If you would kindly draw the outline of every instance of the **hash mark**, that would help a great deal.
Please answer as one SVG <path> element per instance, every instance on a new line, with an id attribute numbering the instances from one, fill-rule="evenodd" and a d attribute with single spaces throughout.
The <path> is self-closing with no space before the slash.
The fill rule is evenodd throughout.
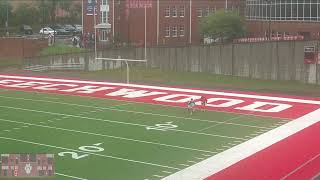
<path id="1" fill-rule="evenodd" d="M 189 165 L 185 164 L 178 164 L 182 166 L 189 167 Z"/>
<path id="2" fill-rule="evenodd" d="M 172 172 L 168 171 L 161 171 L 165 173 L 172 174 Z"/>
<path id="3" fill-rule="evenodd" d="M 158 175 L 153 175 L 153 176 L 161 178 L 165 177 L 164 176 Z"/>

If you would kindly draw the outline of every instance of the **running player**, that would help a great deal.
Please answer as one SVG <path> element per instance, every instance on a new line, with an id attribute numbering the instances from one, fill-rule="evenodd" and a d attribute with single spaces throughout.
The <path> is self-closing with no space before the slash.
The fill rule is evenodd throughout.
<path id="1" fill-rule="evenodd" d="M 207 103 L 207 98 L 204 96 L 202 96 L 200 100 L 201 102 L 202 111 L 205 111 L 205 109 L 204 109 Z"/>
<path id="2" fill-rule="evenodd" d="M 193 99 L 191 98 L 190 102 L 189 100 L 187 105 L 188 111 L 190 114 L 191 116 L 193 114 L 195 105 L 196 105 Z"/>

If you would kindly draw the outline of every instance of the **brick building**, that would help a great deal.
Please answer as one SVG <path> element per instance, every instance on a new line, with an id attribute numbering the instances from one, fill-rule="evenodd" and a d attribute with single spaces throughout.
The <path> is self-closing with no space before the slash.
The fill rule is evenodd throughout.
<path id="1" fill-rule="evenodd" d="M 210 13 L 220 10 L 228 9 L 242 12 L 243 6 L 242 0 L 97 0 L 96 5 L 96 22 L 98 29 L 97 31 L 98 41 L 120 42 L 133 44 L 138 46 L 144 44 L 145 28 L 145 12 L 146 14 L 146 27 L 147 45 L 174 45 L 199 44 L 203 41 L 199 31 L 199 21 Z M 93 0 L 84 0 L 84 33 L 94 33 Z M 104 37 L 106 33 L 108 37 Z"/>

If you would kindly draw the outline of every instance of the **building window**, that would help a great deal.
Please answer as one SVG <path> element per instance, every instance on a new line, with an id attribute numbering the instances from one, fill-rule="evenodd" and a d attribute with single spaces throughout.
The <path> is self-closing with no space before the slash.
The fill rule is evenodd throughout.
<path id="1" fill-rule="evenodd" d="M 177 37 L 177 26 L 172 26 L 172 37 Z"/>
<path id="2" fill-rule="evenodd" d="M 180 25 L 179 28 L 179 36 L 181 37 L 185 36 L 185 26 L 184 25 Z"/>
<path id="3" fill-rule="evenodd" d="M 170 26 L 166 26 L 165 29 L 165 37 L 170 37 Z"/>
<path id="4" fill-rule="evenodd" d="M 108 40 L 107 35 L 107 30 L 101 30 L 100 33 L 100 41 L 107 41 Z"/>
<path id="5" fill-rule="evenodd" d="M 167 6 L 165 9 L 165 17 L 170 17 L 170 6 Z"/>
<path id="6" fill-rule="evenodd" d="M 209 7 L 205 8 L 205 10 L 203 12 L 203 16 L 206 17 L 208 16 L 210 12 L 210 8 Z"/>
<path id="7" fill-rule="evenodd" d="M 197 8 L 196 11 L 197 17 L 202 17 L 203 16 L 202 12 L 202 8 Z"/>
<path id="8" fill-rule="evenodd" d="M 180 17 L 184 17 L 185 15 L 185 6 L 180 6 L 179 11 L 179 15 Z"/>
<path id="9" fill-rule="evenodd" d="M 281 1 L 275 0 L 268 1 L 256 0 L 246 0 L 246 18 L 249 20 L 256 20 L 269 21 L 267 20 L 280 21 L 320 21 L 320 13 L 319 15 L 320 7 L 320 0 L 285 0 Z M 233 9 L 239 11 L 239 7 L 233 7 Z"/>
<path id="10" fill-rule="evenodd" d="M 101 11 L 101 16 L 100 20 L 101 18 L 101 23 L 107 23 L 107 12 L 105 11 Z"/>
<path id="11" fill-rule="evenodd" d="M 173 17 L 177 17 L 177 10 L 176 6 L 172 6 L 172 12 L 171 16 Z"/>
<path id="12" fill-rule="evenodd" d="M 107 4 L 107 0 L 102 0 L 102 5 L 106 5 Z"/>

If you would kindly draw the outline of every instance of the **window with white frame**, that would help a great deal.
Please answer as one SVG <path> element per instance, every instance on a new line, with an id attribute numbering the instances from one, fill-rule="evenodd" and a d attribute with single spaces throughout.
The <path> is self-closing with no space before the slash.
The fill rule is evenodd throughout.
<path id="1" fill-rule="evenodd" d="M 166 26 L 165 29 L 165 37 L 170 37 L 170 26 Z"/>
<path id="2" fill-rule="evenodd" d="M 171 13 L 172 18 L 173 17 L 177 17 L 178 12 L 177 11 L 177 7 L 176 6 L 172 6 Z"/>
<path id="3" fill-rule="evenodd" d="M 102 0 L 102 5 L 106 5 L 107 4 L 107 0 Z"/>
<path id="4" fill-rule="evenodd" d="M 177 26 L 172 26 L 171 29 L 172 27 L 172 31 L 171 34 L 172 32 L 172 37 L 177 37 L 178 36 L 177 31 Z"/>
<path id="5" fill-rule="evenodd" d="M 107 30 L 100 30 L 100 41 L 107 41 L 108 40 L 107 35 L 107 33 L 108 35 Z"/>
<path id="6" fill-rule="evenodd" d="M 181 37 L 185 36 L 185 26 L 184 25 L 180 25 L 179 28 L 179 36 Z"/>
<path id="7" fill-rule="evenodd" d="M 210 8 L 208 7 L 207 6 L 203 12 L 203 16 L 206 17 L 208 16 L 210 12 Z"/>
<path id="8" fill-rule="evenodd" d="M 100 16 L 101 14 L 100 22 L 103 23 L 107 23 L 107 12 L 105 11 L 101 11 Z"/>
<path id="9" fill-rule="evenodd" d="M 184 17 L 185 15 L 185 6 L 180 6 L 179 11 L 179 15 L 180 17 Z"/>
<path id="10" fill-rule="evenodd" d="M 320 22 L 320 0 L 272 0 L 268 1 L 264 0 L 246 0 L 246 18 L 249 20 L 261 20 L 268 21 L 266 20 L 281 21 L 315 21 Z"/>
<path id="11" fill-rule="evenodd" d="M 202 8 L 197 8 L 196 11 L 197 17 L 202 17 L 203 15 L 203 13 Z"/>
<path id="12" fill-rule="evenodd" d="M 165 17 L 170 17 L 170 6 L 168 6 L 164 9 L 164 13 Z"/>

